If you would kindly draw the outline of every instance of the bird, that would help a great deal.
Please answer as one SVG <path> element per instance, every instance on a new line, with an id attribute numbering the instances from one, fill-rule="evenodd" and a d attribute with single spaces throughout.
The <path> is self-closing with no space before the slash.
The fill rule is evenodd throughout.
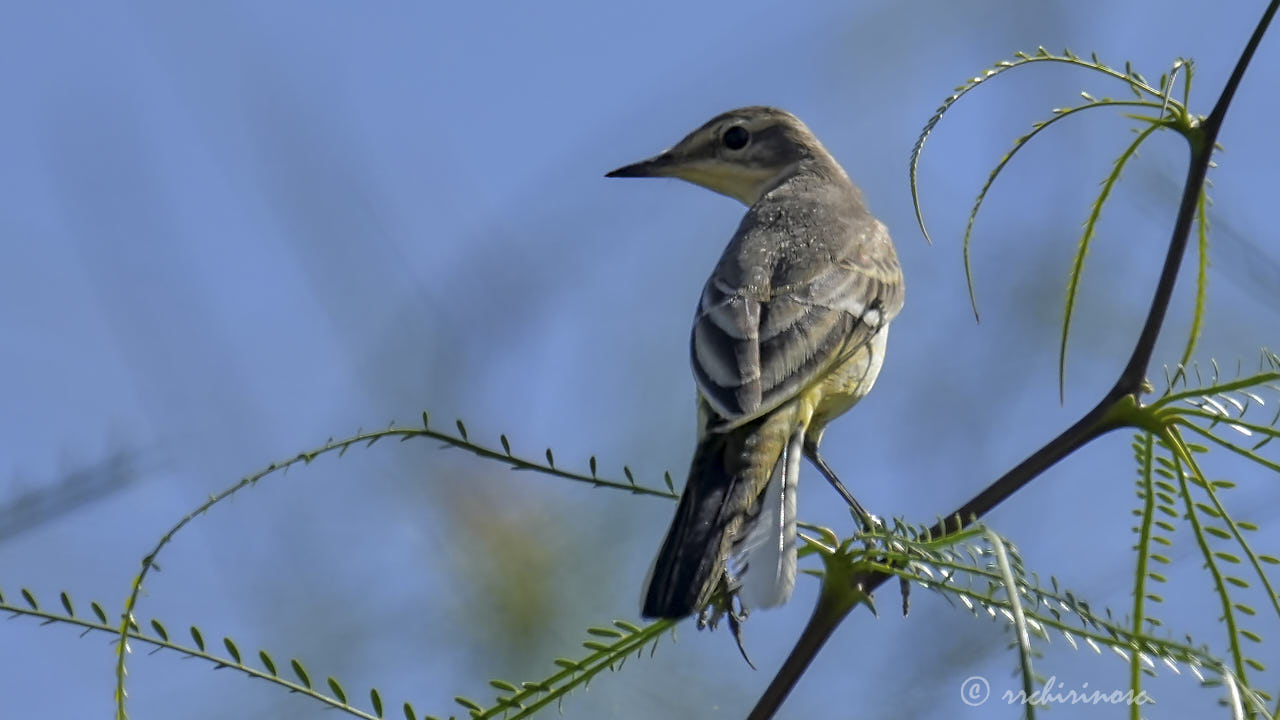
<path id="1" fill-rule="evenodd" d="M 883 364 L 889 325 L 904 306 L 902 269 L 886 226 L 869 212 L 863 194 L 809 128 L 793 114 L 772 106 L 749 106 L 720 113 L 662 153 L 606 173 L 609 178 L 678 178 L 737 200 L 748 208 L 701 292 L 689 342 L 697 394 L 697 444 L 678 507 L 645 582 L 640 613 L 647 618 L 682 618 L 708 609 L 720 588 L 728 588 L 744 609 L 776 607 L 791 598 L 796 576 L 796 496 L 801 457 L 808 457 L 863 520 L 868 516 L 817 451 L 827 425 L 870 392 Z"/>

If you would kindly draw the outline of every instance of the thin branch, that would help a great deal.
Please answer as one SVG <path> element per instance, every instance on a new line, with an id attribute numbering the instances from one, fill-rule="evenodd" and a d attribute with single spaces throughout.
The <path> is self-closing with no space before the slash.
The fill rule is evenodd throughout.
<path id="1" fill-rule="evenodd" d="M 1268 5 L 1242 53 L 1210 115 L 1200 126 L 1197 142 L 1193 144 L 1191 162 L 1169 249 L 1153 301 L 1151 311 L 1129 362 L 1109 396 L 1115 397 L 1136 392 L 1143 380 L 1173 292 L 1179 266 L 1183 258 L 1215 143 L 1234 95 L 1270 23 L 1280 6 L 1280 2 L 1273 0 Z"/>

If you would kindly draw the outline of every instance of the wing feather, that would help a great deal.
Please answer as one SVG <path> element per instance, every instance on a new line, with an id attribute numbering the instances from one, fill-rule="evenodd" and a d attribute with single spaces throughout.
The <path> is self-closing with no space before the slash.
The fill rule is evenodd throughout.
<path id="1" fill-rule="evenodd" d="M 868 214 L 797 227 L 787 223 L 788 213 L 773 214 L 756 205 L 749 212 L 704 289 L 694 323 L 691 342 L 694 376 L 700 391 L 724 422 L 720 428 L 739 426 L 781 405 L 824 376 L 827 370 L 863 344 L 902 308 L 901 274 L 883 225 Z M 872 250 L 888 245 L 888 256 Z"/>

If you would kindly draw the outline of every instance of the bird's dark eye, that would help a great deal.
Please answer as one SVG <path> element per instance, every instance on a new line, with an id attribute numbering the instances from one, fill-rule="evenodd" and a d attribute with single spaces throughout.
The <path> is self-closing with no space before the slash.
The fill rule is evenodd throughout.
<path id="1" fill-rule="evenodd" d="M 750 140 L 750 134 L 743 126 L 733 126 L 724 131 L 722 138 L 724 145 L 731 150 L 740 150 L 746 146 Z"/>

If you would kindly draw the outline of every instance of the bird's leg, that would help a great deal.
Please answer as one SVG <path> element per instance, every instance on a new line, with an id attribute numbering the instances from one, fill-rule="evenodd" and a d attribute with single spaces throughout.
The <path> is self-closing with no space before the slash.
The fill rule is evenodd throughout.
<path id="1" fill-rule="evenodd" d="M 842 483 L 838 477 L 818 452 L 817 442 L 810 442 L 807 437 L 804 446 L 804 454 L 819 470 L 846 502 L 858 519 L 864 531 L 873 531 L 879 524 L 871 514 L 867 512 Z"/>
<path id="2" fill-rule="evenodd" d="M 844 499 L 857 517 L 865 532 L 871 532 L 881 526 L 878 520 L 864 509 L 844 486 L 825 461 L 818 453 L 817 443 L 806 440 L 804 448 L 804 453 L 814 464 Z M 906 618 L 909 607 L 909 584 L 904 578 L 899 582 L 902 601 L 902 613 Z M 872 550 L 872 542 L 868 539 L 867 544 L 868 550 Z"/>
<path id="3" fill-rule="evenodd" d="M 857 517 L 864 531 L 869 533 L 881 527 L 879 521 L 862 507 L 842 483 L 818 452 L 817 443 L 806 440 L 804 447 L 804 453 L 822 473 L 848 504 L 850 508 Z M 900 583 L 903 617 L 907 615 L 909 604 L 909 584 L 904 578 Z M 867 540 L 868 551 L 873 549 L 873 541 Z"/>

